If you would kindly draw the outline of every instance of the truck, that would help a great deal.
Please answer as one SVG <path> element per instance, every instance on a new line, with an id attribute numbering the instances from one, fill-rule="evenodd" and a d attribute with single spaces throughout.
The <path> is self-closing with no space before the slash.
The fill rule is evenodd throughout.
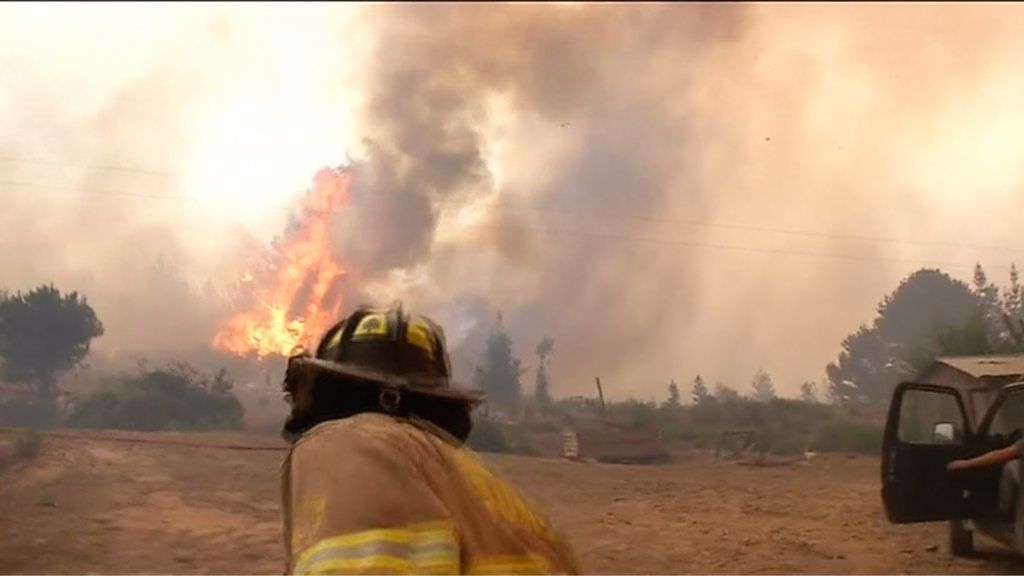
<path id="1" fill-rule="evenodd" d="M 888 520 L 894 523 L 949 522 L 949 550 L 955 556 L 973 556 L 975 533 L 982 533 L 1024 556 L 1024 498 L 1018 482 L 1012 482 L 1004 468 L 1022 465 L 1019 459 L 1002 466 L 949 471 L 946 466 L 952 460 L 970 458 L 1021 440 L 1024 423 L 1024 376 L 1009 380 L 1004 376 L 994 385 L 977 376 L 974 383 L 937 383 L 931 378 L 900 384 L 895 388 L 889 408 L 883 440 L 881 466 L 881 495 Z"/>

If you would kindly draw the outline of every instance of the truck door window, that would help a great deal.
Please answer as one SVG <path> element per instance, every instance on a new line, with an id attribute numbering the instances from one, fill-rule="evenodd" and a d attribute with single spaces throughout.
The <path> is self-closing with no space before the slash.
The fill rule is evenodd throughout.
<path id="1" fill-rule="evenodd" d="M 898 437 L 901 442 L 920 444 L 948 444 L 962 441 L 964 428 L 963 415 L 956 397 L 949 393 L 938 393 L 926 390 L 908 390 L 903 397 L 899 420 Z"/>
<path id="2" fill-rule="evenodd" d="M 1024 428 L 1024 390 L 1009 394 L 1005 399 L 994 414 L 988 433 L 993 436 L 998 435 L 1010 435 L 1019 429 Z"/>

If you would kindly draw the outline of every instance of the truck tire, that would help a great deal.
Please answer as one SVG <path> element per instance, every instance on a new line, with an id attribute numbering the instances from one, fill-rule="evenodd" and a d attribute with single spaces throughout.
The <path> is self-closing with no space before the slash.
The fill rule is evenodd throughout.
<path id="1" fill-rule="evenodd" d="M 968 528 L 967 521 L 961 520 L 953 520 L 949 522 L 950 544 L 950 553 L 956 557 L 972 557 L 975 553 L 973 535 L 973 531 Z"/>

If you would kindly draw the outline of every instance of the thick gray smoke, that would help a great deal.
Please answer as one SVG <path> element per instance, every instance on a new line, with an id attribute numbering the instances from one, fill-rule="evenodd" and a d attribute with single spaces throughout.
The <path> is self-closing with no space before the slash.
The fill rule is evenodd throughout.
<path id="1" fill-rule="evenodd" d="M 4 209 L 0 214 L 0 286 L 20 290 L 48 281 L 87 293 L 108 329 L 96 350 L 171 354 L 206 347 L 229 308 L 233 284 L 287 222 L 302 188 L 320 166 L 350 163 L 357 179 L 348 205 L 333 218 L 333 250 L 349 271 L 349 303 L 403 300 L 441 320 L 455 346 L 459 375 L 468 380 L 484 336 L 500 310 L 525 363 L 542 336 L 556 339 L 550 374 L 555 395 L 591 393 L 593 376 L 601 376 L 611 396 L 663 397 L 670 377 L 685 385 L 698 373 L 745 391 L 759 366 L 771 372 L 781 393 L 794 394 L 802 380 L 818 378 L 846 334 L 871 318 L 879 298 L 920 265 L 939 266 L 964 279 L 979 260 L 998 281 L 1010 261 L 1022 259 L 1012 214 L 1020 212 L 1024 138 L 1021 8 L 1013 6 L 620 5 L 450 5 L 133 7 L 0 8 L 0 157 Z"/>
<path id="2" fill-rule="evenodd" d="M 615 240 L 616 235 L 632 236 L 648 227 L 645 220 L 667 208 L 672 189 L 686 189 L 696 217 L 705 215 L 701 191 L 687 166 L 694 122 L 672 92 L 685 91 L 707 53 L 742 36 L 745 8 L 724 6 L 651 6 L 644 10 L 623 6 L 594 6 L 585 10 L 532 6 L 391 7 L 376 11 L 371 20 L 379 38 L 368 76 L 366 108 L 360 118 L 368 142 L 366 163 L 359 166 L 354 202 L 366 205 L 338 224 L 338 253 L 369 276 L 423 265 L 426 281 L 401 295 L 454 321 L 471 313 L 475 338 L 454 337 L 469 364 L 482 334 L 500 309 L 525 350 L 533 349 L 532 341 L 550 333 L 560 344 L 559 361 L 578 370 L 644 372 L 641 365 L 651 353 L 664 354 L 666 325 L 692 305 L 693 288 L 685 285 L 685 277 L 696 273 L 691 264 L 659 251 L 638 250 Z M 516 145 L 512 169 L 540 175 L 528 183 L 515 173 L 498 182 L 491 143 L 484 129 L 497 101 L 503 102 Z M 480 220 L 460 231 L 468 240 L 450 244 L 436 238 L 441 219 L 474 201 L 484 201 Z M 556 150 L 530 149 L 531 140 L 555 142 Z M 458 313 L 454 303 L 476 301 L 475 311 Z M 532 125 L 532 136 L 521 129 Z"/>
<path id="3" fill-rule="evenodd" d="M 359 120 L 368 144 L 355 195 L 368 209 L 356 209 L 338 226 L 338 253 L 349 256 L 370 282 L 365 299 L 402 296 L 461 326 L 456 335 L 464 376 L 494 315 L 501 310 L 524 355 L 546 334 L 559 343 L 555 366 L 565 391 L 588 392 L 592 375 L 604 375 L 613 392 L 658 394 L 671 377 L 685 382 L 701 371 L 743 389 L 759 365 L 780 373 L 778 388 L 788 392 L 820 373 L 797 370 L 803 345 L 810 356 L 827 356 L 846 332 L 867 319 L 879 297 L 918 262 L 971 262 L 909 244 L 873 241 L 880 238 L 950 237 L 941 231 L 905 226 L 907 213 L 932 221 L 934 190 L 907 190 L 905 169 L 881 151 L 876 141 L 891 121 L 917 131 L 939 110 L 920 111 L 921 98 L 952 82 L 969 83 L 984 73 L 994 47 L 987 42 L 949 62 L 930 48 L 899 46 L 905 26 L 885 22 L 886 12 L 870 9 L 846 14 L 878 26 L 867 38 L 835 25 L 840 13 L 811 9 L 785 14 L 739 5 L 620 6 L 571 6 L 388 7 L 374 10 L 369 19 L 378 43 L 366 71 L 366 103 Z M 905 52 L 897 63 L 882 62 L 876 42 Z M 948 34 L 948 15 L 920 25 L 928 33 Z M 973 13 L 968 20 L 980 29 L 996 25 L 993 14 Z M 371 281 L 399 273 L 390 293 Z M 458 230 L 455 242 L 438 238 L 446 223 Z M 477 200 L 479 211 L 467 221 L 464 204 Z M 823 235 L 772 232 L 767 229 L 826 231 Z M 920 77 L 927 63 L 939 67 L 935 77 Z M 735 227 L 699 226 L 718 221 L 742 223 Z M 864 120 L 865 126 L 843 123 L 843 115 Z M 860 166 L 877 167 L 866 180 Z"/>

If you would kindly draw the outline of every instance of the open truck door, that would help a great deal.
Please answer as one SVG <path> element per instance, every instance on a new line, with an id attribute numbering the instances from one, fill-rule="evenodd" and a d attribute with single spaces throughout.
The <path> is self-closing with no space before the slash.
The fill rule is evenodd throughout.
<path id="1" fill-rule="evenodd" d="M 890 405 L 883 443 L 882 466 L 882 497 L 889 521 L 896 523 L 911 523 L 971 518 L 973 506 L 969 476 L 946 471 L 947 462 L 967 456 L 972 435 L 961 395 L 956 389 L 945 386 L 911 383 L 903 383 L 896 388 Z"/>

